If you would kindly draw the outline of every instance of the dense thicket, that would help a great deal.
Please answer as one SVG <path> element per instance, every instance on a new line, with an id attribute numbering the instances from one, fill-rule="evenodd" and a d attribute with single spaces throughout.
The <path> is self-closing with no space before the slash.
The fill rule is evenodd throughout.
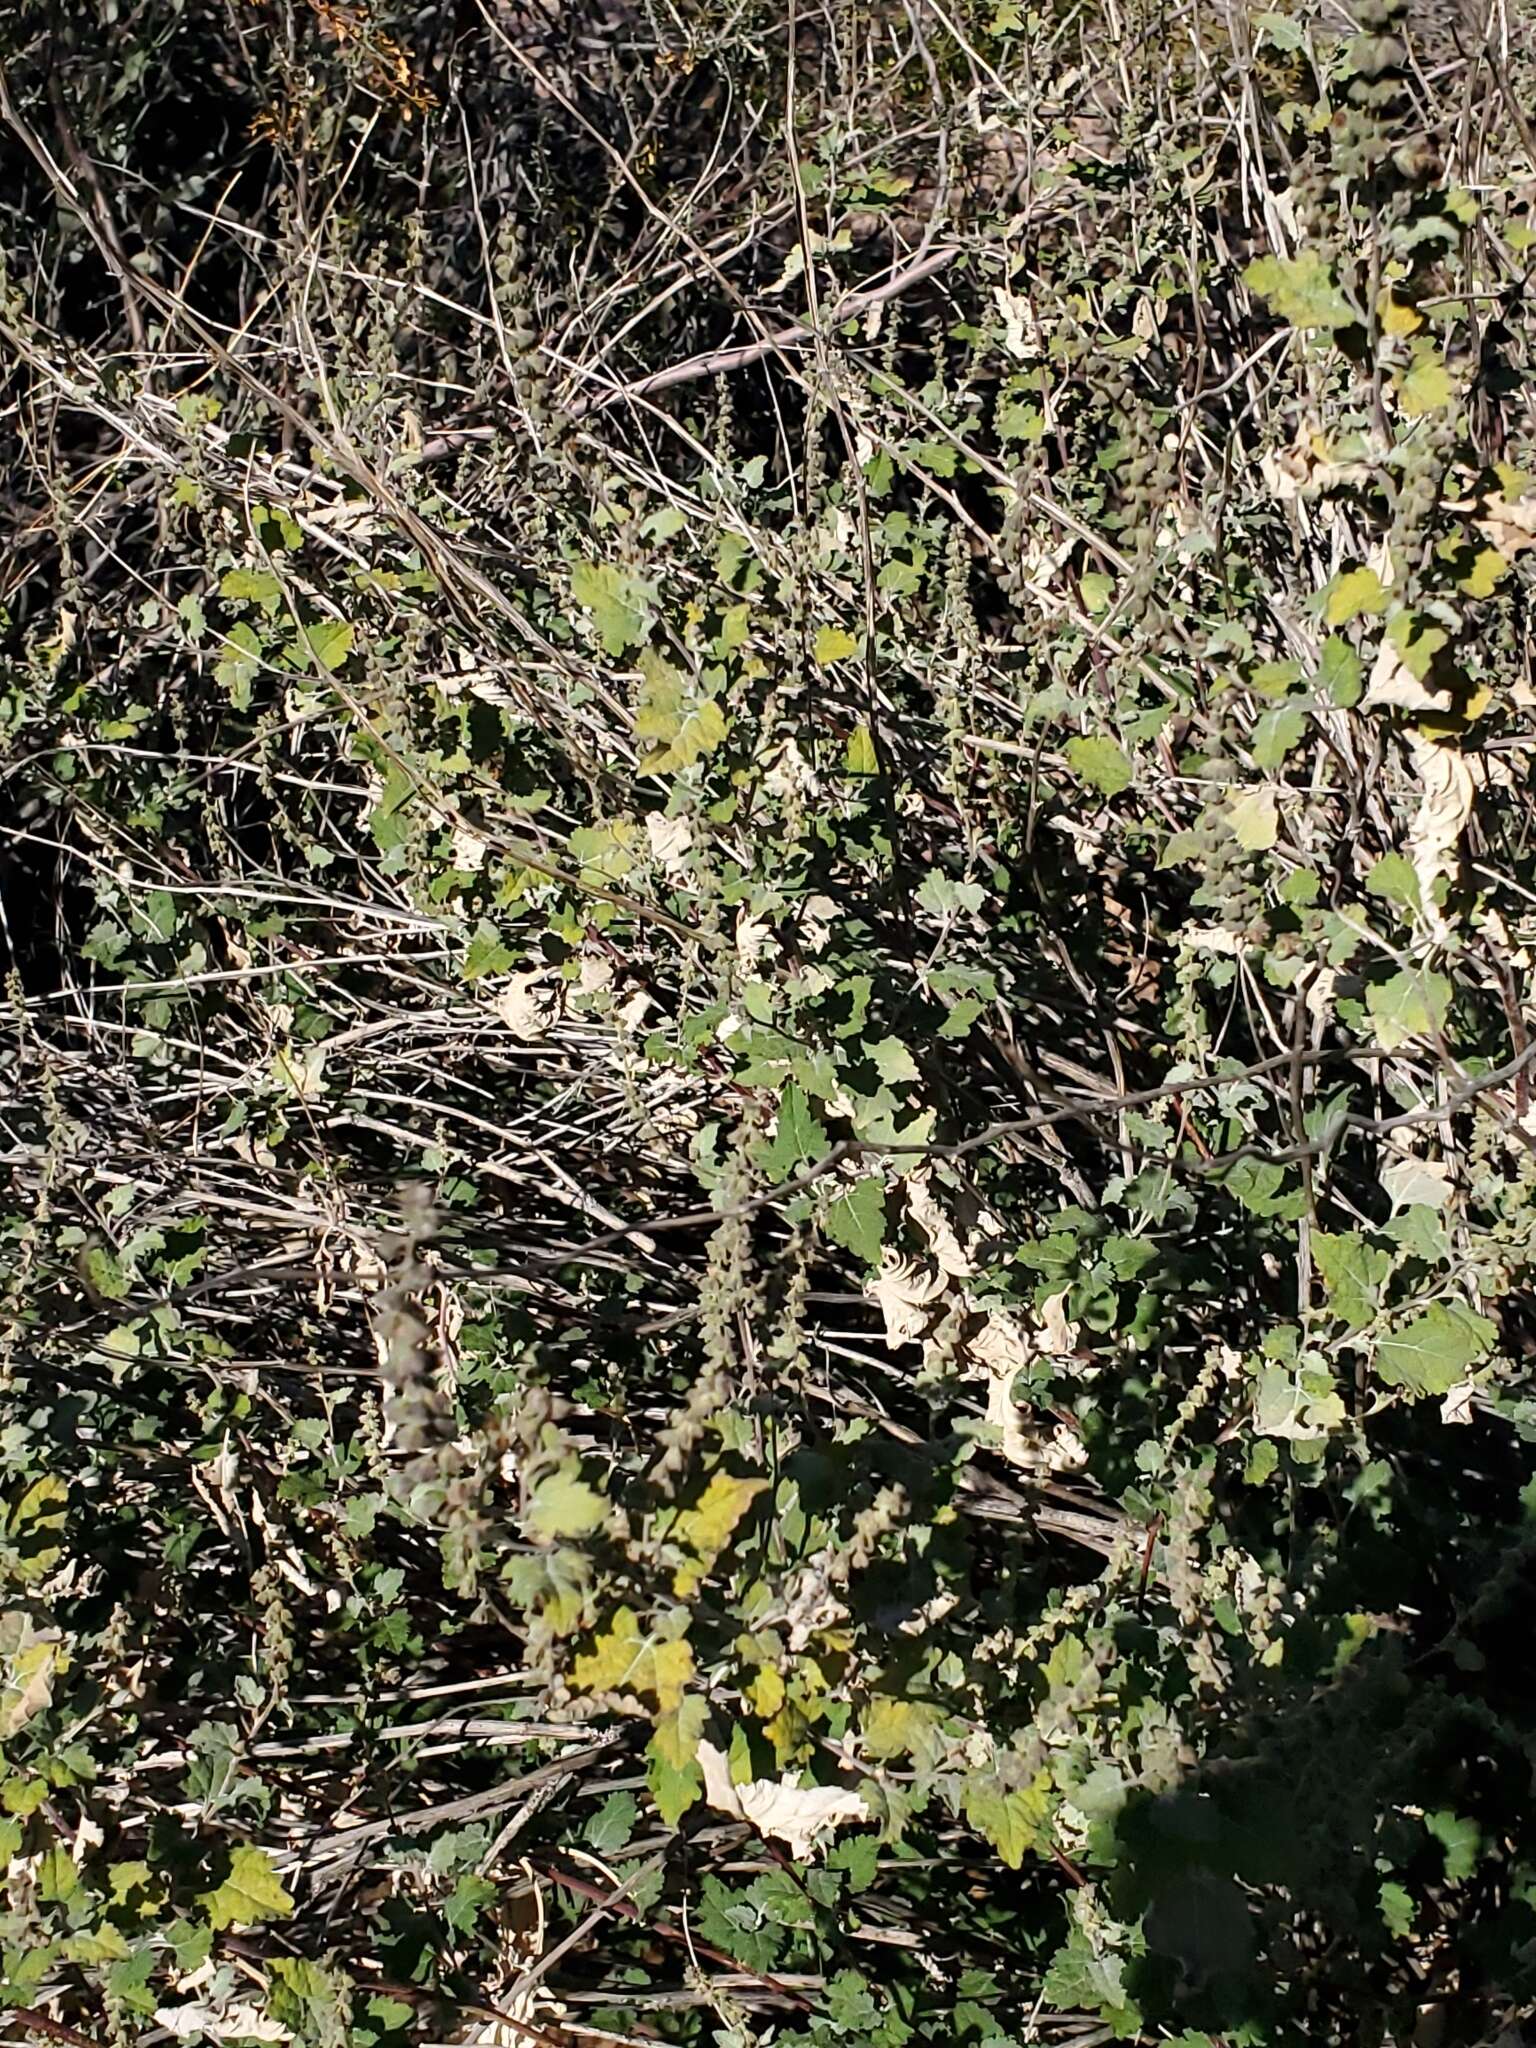
<path id="1" fill-rule="evenodd" d="M 1531 807 L 1536 23 L 1527 0 L 1229 0 L 444 0 L 19 0 L 0 21 L 0 647 L 0 1138 L 9 1188 L 0 1211 L 0 1987 L 9 2032 L 76 2044 L 708 2041 L 731 2047 L 1516 2042 L 1536 1991 L 1533 1685 L 1536 815 Z"/>

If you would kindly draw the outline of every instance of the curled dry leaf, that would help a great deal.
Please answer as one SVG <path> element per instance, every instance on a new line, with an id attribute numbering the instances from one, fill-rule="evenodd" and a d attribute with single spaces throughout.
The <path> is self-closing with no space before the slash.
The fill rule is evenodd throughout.
<path id="1" fill-rule="evenodd" d="M 1263 480 L 1276 500 L 1284 502 L 1368 482 L 1372 473 L 1369 463 L 1338 461 L 1329 454 L 1325 437 L 1316 431 L 1303 431 L 1291 446 L 1261 457 L 1259 467 Z"/>
<path id="2" fill-rule="evenodd" d="M 689 855 L 694 845 L 691 825 L 687 817 L 671 817 L 659 812 L 650 812 L 645 819 L 646 830 L 652 856 L 667 873 L 675 875 L 687 872 Z"/>
<path id="3" fill-rule="evenodd" d="M 1499 499 L 1489 504 L 1474 522 L 1478 532 L 1508 560 L 1512 560 L 1526 548 L 1536 547 L 1536 495 L 1528 495 L 1514 501 Z"/>
<path id="4" fill-rule="evenodd" d="M 979 1331 L 967 1338 L 964 1355 L 984 1371 L 987 1381 L 987 1420 L 1001 1431 L 1003 1457 L 1012 1465 L 1031 1470 L 1068 1471 L 1083 1466 L 1087 1453 L 1076 1431 L 1053 1418 L 1032 1416 L 1014 1401 L 1012 1389 L 1016 1374 L 1036 1356 L 1074 1350 L 1079 1328 L 1065 1315 L 1065 1295 L 1054 1296 L 1043 1307 L 1040 1333 L 1029 1333 L 1018 1317 L 1003 1310 L 986 1316 Z"/>
<path id="5" fill-rule="evenodd" d="M 738 916 L 735 928 L 735 941 L 737 957 L 742 969 L 751 973 L 775 950 L 772 927 L 768 920 L 743 911 Z"/>
<path id="6" fill-rule="evenodd" d="M 1410 752 L 1423 789 L 1420 804 L 1404 845 L 1418 881 L 1426 918 L 1438 935 L 1446 930 L 1446 922 L 1433 896 L 1435 881 L 1456 871 L 1461 837 L 1472 810 L 1481 777 L 1481 762 L 1468 757 L 1455 740 L 1436 740 L 1415 732 L 1409 738 Z"/>
<path id="7" fill-rule="evenodd" d="M 949 1278 L 943 1270 L 923 1260 L 909 1257 L 886 1248 L 879 1273 L 869 1284 L 867 1291 L 882 1310 L 888 1348 L 895 1350 L 926 1335 L 932 1323 L 936 1307 L 948 1292 Z"/>
<path id="8" fill-rule="evenodd" d="M 541 969 L 516 974 L 496 996 L 494 1006 L 497 1015 L 513 1036 L 526 1041 L 541 1039 L 559 1018 L 563 1004 L 563 990 L 560 984 L 550 982 Z"/>
<path id="9" fill-rule="evenodd" d="M 955 1228 L 935 1197 L 931 1173 L 923 1170 L 909 1175 L 905 1183 L 905 1195 L 908 1212 L 927 1238 L 931 1252 L 942 1273 L 958 1278 L 972 1277 L 976 1270 L 975 1260 L 963 1244 Z"/>
<path id="10" fill-rule="evenodd" d="M 1454 1425 L 1468 1425 L 1474 1420 L 1474 1402 L 1476 1387 L 1471 1381 L 1463 1381 L 1450 1388 L 1443 1398 L 1440 1410 L 1440 1418 L 1443 1423 Z"/>
<path id="11" fill-rule="evenodd" d="M 821 1839 L 841 1826 L 866 1821 L 871 1817 L 858 1791 L 848 1787 L 799 1786 L 793 1778 L 753 1780 L 743 1784 L 732 1783 L 726 1754 L 707 1741 L 699 1744 L 698 1757 L 703 1773 L 705 1798 L 710 1806 L 732 1818 L 743 1820 L 786 1845 L 797 1862 L 809 1859 Z"/>

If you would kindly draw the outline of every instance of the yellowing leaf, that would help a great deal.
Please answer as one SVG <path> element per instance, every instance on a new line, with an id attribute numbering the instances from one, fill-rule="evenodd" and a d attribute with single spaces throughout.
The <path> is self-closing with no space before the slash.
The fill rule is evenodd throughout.
<path id="1" fill-rule="evenodd" d="M 1416 1037 L 1429 1037 L 1443 1028 L 1449 1009 L 1453 986 L 1446 977 L 1434 971 L 1422 970 L 1402 970 L 1384 983 L 1370 986 L 1366 993 L 1367 1007 L 1374 1021 L 1378 1042 L 1385 1050 L 1392 1051 Z"/>
<path id="2" fill-rule="evenodd" d="M 1231 797 L 1226 808 L 1226 821 L 1242 847 L 1249 852 L 1267 851 L 1275 845 L 1278 835 L 1278 811 L 1274 789 L 1262 786 Z"/>
<path id="3" fill-rule="evenodd" d="M 3 1659 L 3 1686 L 0 1690 L 0 1740 L 8 1740 L 51 1703 L 55 1676 L 69 1665 L 56 1631 L 38 1632 L 27 1615 L 19 1609 L 0 1614 L 0 1655 Z"/>
<path id="4" fill-rule="evenodd" d="M 1067 742 L 1064 752 L 1067 763 L 1073 774 L 1108 797 L 1123 792 L 1133 781 L 1133 765 L 1115 738 L 1101 735 L 1077 736 Z"/>
<path id="5" fill-rule="evenodd" d="M 691 766 L 725 737 L 729 726 L 718 701 L 707 696 L 691 696 L 682 677 L 664 659 L 648 650 L 639 663 L 647 681 L 634 719 L 636 738 L 650 743 L 649 751 L 642 756 L 639 766 L 643 773 L 672 773 Z"/>
<path id="6" fill-rule="evenodd" d="M 1491 595 L 1499 583 L 1509 571 L 1510 564 L 1496 548 L 1486 545 L 1478 553 L 1468 574 L 1460 580 L 1459 587 L 1469 595 L 1478 598 L 1485 598 Z"/>
<path id="7" fill-rule="evenodd" d="M 1330 588 L 1325 607 L 1326 622 L 1331 627 L 1346 623 L 1363 614 L 1380 615 L 1386 609 L 1387 595 L 1378 572 L 1374 568 L 1363 566 L 1339 574 Z"/>
<path id="8" fill-rule="evenodd" d="M 1424 325 L 1423 315 L 1414 306 L 1401 302 L 1394 297 L 1390 287 L 1384 287 L 1378 296 L 1377 309 L 1381 331 L 1386 335 L 1396 337 L 1411 335 Z"/>
<path id="9" fill-rule="evenodd" d="M 925 1755 L 932 1750 L 937 1733 L 943 1722 L 943 1712 L 932 1704 L 877 1694 L 865 1708 L 860 1721 L 861 1748 L 865 1756 L 876 1761 L 887 1761 L 897 1757 Z"/>
<path id="10" fill-rule="evenodd" d="M 857 775 L 872 775 L 878 771 L 878 756 L 873 737 L 868 727 L 861 724 L 850 735 L 845 751 L 844 763 L 847 773 Z"/>
<path id="11" fill-rule="evenodd" d="M 573 1470 L 561 1470 L 543 1479 L 534 1490 L 529 1505 L 527 1519 L 530 1531 L 537 1541 L 547 1543 L 589 1535 L 601 1527 L 607 1516 L 608 1506 L 603 1497 Z"/>
<path id="12" fill-rule="evenodd" d="M 650 627 L 654 587 L 610 564 L 579 562 L 572 567 L 572 592 L 577 601 L 590 611 L 606 652 L 617 656 L 646 640 Z"/>
<path id="13" fill-rule="evenodd" d="M 999 1779 L 979 1777 L 967 1781 L 964 1793 L 965 1816 L 970 1825 L 995 1848 L 1004 1864 L 1011 1869 L 1019 1868 L 1028 1849 L 1041 1847 L 1046 1833 L 1044 1824 L 1049 1812 L 1049 1774 L 1042 1771 L 1028 1787 L 1006 1788 Z"/>
<path id="14" fill-rule="evenodd" d="M 713 1473 L 700 1500 L 692 1507 L 679 1512 L 666 1533 L 694 1553 L 693 1560 L 680 1566 L 675 1576 L 674 1589 L 680 1598 L 689 1598 L 729 1544 L 735 1530 L 757 1496 L 768 1487 L 766 1478 L 741 1478 L 723 1471 Z"/>
<path id="15" fill-rule="evenodd" d="M 58 1475 L 44 1474 L 26 1489 L 5 1519 L 5 1532 L 12 1550 L 4 1567 L 11 1578 L 23 1584 L 32 1584 L 49 1576 L 63 1554 L 62 1541 L 68 1502 L 68 1484 Z"/>
<path id="16" fill-rule="evenodd" d="M 1340 327 L 1357 323 L 1359 316 L 1337 286 L 1330 264 L 1317 249 L 1303 249 L 1293 260 L 1268 256 L 1248 265 L 1243 281 L 1288 322 L 1297 328 Z"/>
<path id="17" fill-rule="evenodd" d="M 1419 417 L 1443 407 L 1451 402 L 1454 392 L 1449 373 L 1443 360 L 1431 343 L 1416 346 L 1412 363 L 1395 379 L 1395 388 L 1401 409 L 1410 417 Z"/>
<path id="18" fill-rule="evenodd" d="M 830 626 L 822 626 L 815 636 L 813 652 L 817 663 L 824 666 L 856 655 L 859 650 L 859 641 L 845 630 Z"/>
<path id="19" fill-rule="evenodd" d="M 229 1851 L 230 1872 L 219 1886 L 197 1898 L 215 1931 L 291 1916 L 294 1900 L 283 1887 L 266 1852 L 247 1844 L 238 1844 Z"/>
<path id="20" fill-rule="evenodd" d="M 663 1714 L 679 1707 L 694 1667 L 691 1649 L 685 1639 L 657 1640 L 642 1634 L 639 1619 L 630 1607 L 618 1609 L 608 1630 L 596 1639 L 592 1650 L 573 1659 L 572 1681 L 581 1691 L 652 1696 Z"/>

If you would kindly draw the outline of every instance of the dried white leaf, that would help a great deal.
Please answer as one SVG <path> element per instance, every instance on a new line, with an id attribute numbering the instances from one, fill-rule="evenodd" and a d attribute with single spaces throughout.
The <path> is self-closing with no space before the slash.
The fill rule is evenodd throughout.
<path id="1" fill-rule="evenodd" d="M 1079 1336 L 1079 1325 L 1066 1316 L 1067 1291 L 1063 1291 L 1047 1299 L 1040 1307 L 1041 1325 L 1041 1348 L 1048 1353 L 1062 1355 L 1076 1352 Z"/>
<path id="2" fill-rule="evenodd" d="M 1468 1425 L 1474 1420 L 1474 1400 L 1476 1388 L 1473 1382 L 1463 1381 L 1449 1389 L 1443 1398 L 1440 1410 L 1440 1418 L 1444 1423 L 1454 1425 Z"/>
<path id="3" fill-rule="evenodd" d="M 815 895 L 805 900 L 800 909 L 800 937 L 803 950 L 813 954 L 820 953 L 828 943 L 838 915 L 836 903 L 826 895 Z"/>
<path id="4" fill-rule="evenodd" d="M 698 1757 L 703 1774 L 705 1799 L 710 1806 L 732 1818 L 743 1820 L 786 1844 L 795 1860 L 807 1861 L 822 1838 L 842 1825 L 866 1821 L 871 1817 L 859 1793 L 851 1788 L 814 1786 L 804 1789 L 791 1778 L 754 1780 L 738 1785 L 731 1781 L 727 1756 L 708 1741 L 699 1744 Z"/>
<path id="5" fill-rule="evenodd" d="M 1051 1418 L 1040 1418 L 1025 1412 L 1014 1400 L 1012 1390 L 1015 1377 L 1036 1356 L 1074 1350 L 1079 1328 L 1065 1315 L 1065 1292 L 1052 1297 L 1042 1308 L 1042 1329 L 1032 1334 L 1011 1311 L 995 1311 L 986 1315 L 979 1329 L 967 1338 L 964 1354 L 988 1376 L 986 1420 L 1000 1430 L 1002 1454 L 1009 1463 L 1026 1469 L 1073 1470 L 1085 1463 L 1087 1452 L 1075 1430 Z"/>
<path id="6" fill-rule="evenodd" d="M 895 1350 L 922 1337 L 931 1324 L 936 1306 L 948 1290 L 948 1277 L 941 1268 L 887 1248 L 883 1255 L 880 1273 L 867 1285 L 866 1292 L 882 1309 L 888 1348 Z"/>
<path id="7" fill-rule="evenodd" d="M 1027 334 L 1029 308 L 1028 301 L 1002 286 L 996 286 L 992 292 L 1004 329 L 1004 346 L 1008 353 L 1017 359 L 1026 359 L 1030 352 Z"/>
<path id="8" fill-rule="evenodd" d="M 931 1176 L 924 1170 L 909 1175 L 905 1184 L 906 1205 L 909 1213 L 927 1239 L 931 1253 L 943 1273 L 958 1278 L 971 1277 L 976 1271 L 976 1263 L 961 1241 L 952 1223 L 934 1196 Z"/>
<path id="9" fill-rule="evenodd" d="M 744 910 L 738 914 L 735 930 L 735 942 L 738 961 L 743 969 L 749 972 L 755 969 L 769 952 L 775 950 L 772 927 L 769 921 Z"/>
<path id="10" fill-rule="evenodd" d="M 673 875 L 686 872 L 694 842 L 690 821 L 685 817 L 670 817 L 660 812 L 650 812 L 646 818 L 646 830 L 652 856 L 665 871 Z"/>
<path id="11" fill-rule="evenodd" d="M 1444 713 L 1449 707 L 1449 697 L 1428 689 L 1406 664 L 1400 651 L 1390 640 L 1384 640 L 1377 653 L 1366 692 L 1361 702 L 1361 709 L 1386 708 Z"/>
<path id="12" fill-rule="evenodd" d="M 527 1042 L 543 1038 L 559 1016 L 563 998 L 560 984 L 547 981 L 542 970 L 536 969 L 514 975 L 506 986 L 497 994 L 493 1006 L 497 1015 L 512 1035 Z"/>
<path id="13" fill-rule="evenodd" d="M 179 2006 L 159 2008 L 155 2013 L 156 2023 L 177 2039 L 187 2041 L 207 2038 L 217 2041 L 229 2039 L 248 2039 L 271 2043 L 284 2042 L 291 2038 L 290 2031 L 248 2003 L 233 2004 L 223 2008 L 193 2002 Z"/>
<path id="14" fill-rule="evenodd" d="M 617 1020 L 626 1030 L 636 1030 L 640 1028 L 653 1005 L 651 997 L 643 989 L 635 992 L 616 1012 Z"/>
<path id="15" fill-rule="evenodd" d="M 1498 500 L 1488 506 L 1486 510 L 1475 522 L 1478 531 L 1508 560 L 1512 560 L 1527 548 L 1536 547 L 1536 494 L 1529 494 L 1515 501 Z"/>
<path id="16" fill-rule="evenodd" d="M 451 858 L 455 868 L 462 871 L 477 872 L 482 868 L 490 850 L 489 841 L 473 827 L 462 821 L 453 829 L 451 844 Z"/>
<path id="17" fill-rule="evenodd" d="M 1475 802 L 1481 763 L 1474 763 L 1454 740 L 1435 740 L 1414 732 L 1410 737 L 1410 749 L 1422 788 L 1421 801 L 1404 845 L 1417 877 L 1427 920 L 1438 936 L 1446 932 L 1446 920 L 1433 898 L 1433 884 L 1442 876 L 1454 873 L 1458 861 L 1460 840 Z"/>

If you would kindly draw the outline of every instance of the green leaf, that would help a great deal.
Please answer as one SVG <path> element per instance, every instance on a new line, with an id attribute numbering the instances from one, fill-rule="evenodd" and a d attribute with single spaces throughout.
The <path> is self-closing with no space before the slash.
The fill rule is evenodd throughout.
<path id="1" fill-rule="evenodd" d="M 1487 1353 L 1498 1335 L 1494 1323 L 1461 1305 L 1435 1302 L 1413 1322 L 1377 1344 L 1374 1361 L 1376 1374 L 1388 1385 L 1421 1397 L 1443 1394 L 1465 1377 L 1467 1370 Z"/>
<path id="2" fill-rule="evenodd" d="M 1387 982 L 1371 985 L 1366 992 L 1366 1004 L 1374 1023 L 1378 1043 L 1389 1052 L 1417 1037 L 1430 1037 L 1444 1028 L 1453 992 L 1449 979 L 1429 969 L 1405 969 L 1392 976 Z"/>
<path id="3" fill-rule="evenodd" d="M 1445 1870 L 1447 1879 L 1455 1882 L 1469 1877 L 1475 1869 L 1481 1844 L 1481 1831 L 1476 1821 L 1457 1815 L 1448 1808 L 1424 1814 L 1425 1827 L 1433 1838 L 1440 1843 L 1445 1853 Z"/>
<path id="4" fill-rule="evenodd" d="M 248 1926 L 292 1915 L 294 1900 L 283 1887 L 266 1852 L 247 1844 L 238 1844 L 229 1851 L 229 1874 L 216 1888 L 197 1897 L 213 1929 Z"/>
<path id="5" fill-rule="evenodd" d="M 1317 1231 L 1312 1240 L 1314 1254 L 1329 1297 L 1329 1305 L 1335 1315 L 1352 1331 L 1366 1326 L 1376 1315 L 1381 1289 L 1392 1271 L 1393 1257 L 1387 1250 L 1370 1247 L 1358 1231 L 1336 1234 Z"/>
<path id="6" fill-rule="evenodd" d="M 861 723 L 850 735 L 845 751 L 844 764 L 846 772 L 852 775 L 866 776 L 878 773 L 879 761 L 873 736 L 868 727 Z"/>
<path id="7" fill-rule="evenodd" d="M 1397 905 L 1412 914 L 1421 912 L 1422 903 L 1418 877 L 1410 861 L 1401 853 L 1389 852 L 1376 861 L 1364 879 L 1367 891 Z"/>
<path id="8" fill-rule="evenodd" d="M 685 1812 L 702 1798 L 702 1771 L 697 1763 L 691 1763 L 679 1769 L 664 1758 L 651 1753 L 647 1761 L 647 1784 L 662 1822 L 669 1828 L 676 1828 Z"/>
<path id="9" fill-rule="evenodd" d="M 1384 1922 L 1392 1935 L 1400 1939 L 1411 1932 L 1415 1917 L 1415 1905 L 1411 1896 L 1402 1885 L 1387 1880 L 1380 1885 L 1378 1893 L 1379 1908 Z"/>
<path id="10" fill-rule="evenodd" d="M 830 1236 L 872 1266 L 878 1265 L 884 1245 L 885 1207 L 883 1183 L 877 1176 L 866 1176 L 830 1204 L 826 1212 L 825 1226 Z"/>
<path id="11" fill-rule="evenodd" d="M 1126 1986 L 1124 1976 L 1127 1958 L 1107 1946 L 1097 1950 L 1082 1927 L 1072 1926 L 1065 1944 L 1053 1956 L 1045 1974 L 1042 1988 L 1045 2001 L 1059 2012 L 1085 2011 L 1101 2016 L 1117 2038 L 1128 2038 L 1138 2033 L 1141 2016 Z"/>
<path id="12" fill-rule="evenodd" d="M 270 570 L 241 567 L 230 570 L 222 577 L 219 587 L 221 596 L 231 600 L 256 602 L 269 616 L 276 612 L 282 601 L 282 588 L 276 576 Z"/>
<path id="13" fill-rule="evenodd" d="M 315 662 L 325 671 L 333 672 L 340 668 L 352 652 L 355 638 L 353 625 L 346 621 L 324 619 L 305 626 L 301 636 Z"/>
<path id="14" fill-rule="evenodd" d="M 584 1481 L 574 1469 L 563 1469 L 539 1481 L 530 1499 L 527 1520 L 530 1531 L 538 1542 L 549 1543 L 590 1535 L 603 1525 L 608 1513 L 608 1505 L 601 1494 Z"/>
<path id="15" fill-rule="evenodd" d="M 215 665 L 215 677 L 229 693 L 234 707 L 240 711 L 249 708 L 251 697 L 251 684 L 261 665 L 262 645 L 255 630 L 248 621 L 241 620 L 234 624 L 223 641 L 224 655 Z"/>
<path id="16" fill-rule="evenodd" d="M 1290 259 L 1268 256 L 1251 263 L 1244 273 L 1244 282 L 1292 326 L 1300 328 L 1335 328 L 1356 324 L 1360 316 L 1339 290 L 1331 265 L 1318 249 L 1309 247 Z"/>
<path id="17" fill-rule="evenodd" d="M 463 980 L 472 982 L 490 974 L 504 973 L 512 967 L 514 957 L 503 942 L 495 926 L 483 918 L 478 923 L 467 947 L 462 969 Z"/>
<path id="18" fill-rule="evenodd" d="M 1363 673 L 1359 657 L 1346 641 L 1337 635 L 1331 635 L 1322 648 L 1319 679 L 1337 706 L 1344 709 L 1351 708 L 1358 703 L 1363 692 Z"/>
<path id="19" fill-rule="evenodd" d="M 798 1082 L 790 1079 L 780 1100 L 774 1138 L 763 1154 L 764 1167 L 777 1180 L 788 1180 L 803 1165 L 822 1158 L 828 1148 L 827 1131 L 811 1110 L 808 1098 Z"/>
<path id="20" fill-rule="evenodd" d="M 633 1836 L 639 1810 L 637 1802 L 631 1793 L 621 1791 L 611 1793 L 583 1828 L 583 1840 L 600 1855 L 607 1855 L 626 1846 Z"/>
<path id="21" fill-rule="evenodd" d="M 1303 30 L 1300 25 L 1289 17 L 1272 11 L 1259 14 L 1254 25 L 1264 39 L 1277 48 L 1288 53 L 1301 48 L 1304 40 Z"/>
<path id="22" fill-rule="evenodd" d="M 591 613 L 605 651 L 617 657 L 648 638 L 656 589 L 641 579 L 607 563 L 578 562 L 571 567 L 572 596 Z"/>
<path id="23" fill-rule="evenodd" d="M 1069 769 L 1079 779 L 1108 796 L 1117 795 L 1130 786 L 1134 778 L 1132 763 L 1118 742 L 1110 736 L 1076 736 L 1067 742 L 1064 752 Z"/>
<path id="24" fill-rule="evenodd" d="M 892 1037 L 867 1045 L 865 1049 L 882 1080 L 888 1084 L 920 1080 L 920 1071 L 908 1047 L 901 1040 Z"/>
<path id="25" fill-rule="evenodd" d="M 1308 712 L 1304 705 L 1292 701 L 1274 706 L 1261 715 L 1255 725 L 1251 742 L 1251 749 L 1255 763 L 1265 771 L 1276 770 L 1304 736 L 1308 721 Z"/>
<path id="26" fill-rule="evenodd" d="M 839 627 L 823 626 L 816 632 L 813 649 L 814 658 L 818 665 L 824 666 L 855 656 L 859 651 L 860 642 L 857 638 Z"/>
<path id="27" fill-rule="evenodd" d="M 470 1871 L 459 1875 L 451 1895 L 443 1902 L 442 1913 L 447 1923 L 461 1933 L 472 1933 L 485 1908 L 498 1897 L 498 1886 L 491 1880 Z"/>

